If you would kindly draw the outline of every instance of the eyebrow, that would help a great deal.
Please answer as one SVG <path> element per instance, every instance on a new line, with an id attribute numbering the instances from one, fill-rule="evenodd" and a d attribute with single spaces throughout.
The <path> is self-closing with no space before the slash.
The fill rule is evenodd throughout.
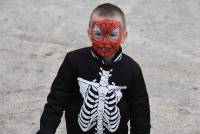
<path id="1" fill-rule="evenodd" d="M 101 32 L 101 29 L 97 26 L 99 25 L 95 25 L 93 29 L 94 30 L 100 30 Z"/>
<path id="2" fill-rule="evenodd" d="M 117 27 L 113 30 L 111 31 L 114 32 L 120 32 L 120 27 L 119 26 Z M 118 31 L 115 31 L 116 30 Z"/>
<path id="3" fill-rule="evenodd" d="M 99 29 L 93 29 L 93 31 L 102 31 Z"/>

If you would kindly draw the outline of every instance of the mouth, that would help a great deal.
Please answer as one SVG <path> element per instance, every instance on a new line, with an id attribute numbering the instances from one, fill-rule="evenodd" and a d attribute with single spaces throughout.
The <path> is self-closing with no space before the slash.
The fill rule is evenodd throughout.
<path id="1" fill-rule="evenodd" d="M 109 47 L 100 47 L 98 48 L 102 51 L 108 51 L 112 49 Z"/>

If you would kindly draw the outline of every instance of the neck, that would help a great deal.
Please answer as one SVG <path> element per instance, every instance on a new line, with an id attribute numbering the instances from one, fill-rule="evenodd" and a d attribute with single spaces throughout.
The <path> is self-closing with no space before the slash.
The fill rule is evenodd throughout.
<path id="1" fill-rule="evenodd" d="M 108 57 L 106 57 L 102 58 L 106 61 L 108 61 L 108 62 L 112 60 L 115 55 L 115 52 L 114 54 Z"/>

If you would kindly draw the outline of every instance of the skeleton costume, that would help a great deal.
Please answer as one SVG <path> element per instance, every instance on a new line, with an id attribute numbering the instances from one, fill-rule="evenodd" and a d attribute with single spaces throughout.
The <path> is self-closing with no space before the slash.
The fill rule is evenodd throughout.
<path id="1" fill-rule="evenodd" d="M 122 48 L 120 46 L 111 62 L 106 63 L 101 56 L 92 49 L 92 47 L 86 47 L 77 50 L 71 51 L 67 53 L 63 62 L 60 67 L 56 77 L 53 82 L 51 87 L 51 91 L 48 96 L 40 122 L 40 129 L 36 134 L 55 134 L 57 128 L 61 120 L 64 110 L 65 112 L 65 117 L 67 130 L 67 134 L 128 134 L 128 131 L 132 134 L 150 134 L 150 111 L 148 95 L 140 66 L 133 59 L 122 52 Z M 128 122 L 130 120 L 130 128 L 132 129 L 128 130 Z"/>

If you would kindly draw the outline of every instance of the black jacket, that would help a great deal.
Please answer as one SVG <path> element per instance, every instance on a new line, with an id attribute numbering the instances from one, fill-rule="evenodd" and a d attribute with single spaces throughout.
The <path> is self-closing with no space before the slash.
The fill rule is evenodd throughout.
<path id="1" fill-rule="evenodd" d="M 67 130 L 67 134 L 119 134 L 128 134 L 128 128 L 127 124 L 130 119 L 130 134 L 150 134 L 150 111 L 149 100 L 141 68 L 140 68 L 139 64 L 130 57 L 123 53 L 121 47 L 115 55 L 112 61 L 107 63 L 96 53 L 92 49 L 92 47 L 87 47 L 72 51 L 67 53 L 51 86 L 51 90 L 47 98 L 47 102 L 45 105 L 40 121 L 40 129 L 36 134 L 55 134 L 57 128 L 61 120 L 64 110 Z"/>

